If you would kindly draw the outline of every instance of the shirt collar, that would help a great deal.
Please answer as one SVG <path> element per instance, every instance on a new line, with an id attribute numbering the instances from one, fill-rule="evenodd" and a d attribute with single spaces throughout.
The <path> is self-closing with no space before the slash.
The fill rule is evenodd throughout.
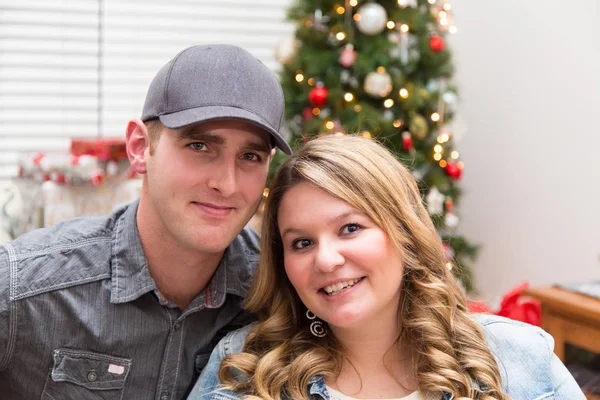
<path id="1" fill-rule="evenodd" d="M 137 226 L 137 212 L 139 200 L 128 206 L 124 213 L 117 219 L 114 233 L 111 262 L 111 303 L 124 303 L 132 301 L 138 298 L 144 294 L 155 289 L 154 281 L 150 275 L 145 255 L 143 249 Z"/>
<path id="2" fill-rule="evenodd" d="M 132 301 L 151 291 L 155 291 L 160 300 L 160 295 L 156 290 L 156 286 L 150 274 L 137 227 L 137 218 L 138 200 L 128 206 L 124 213 L 117 219 L 114 233 L 111 262 L 111 303 L 124 303 Z M 226 249 L 213 277 L 207 286 L 192 302 L 188 308 L 219 308 L 224 304 L 226 295 L 230 294 L 245 298 L 247 294 L 254 269 L 258 261 L 258 236 L 252 229 L 247 227 L 236 237 L 230 246 Z"/>
<path id="3" fill-rule="evenodd" d="M 234 240 L 227 248 L 211 280 L 207 286 L 194 301 L 190 304 L 190 308 L 198 307 L 215 308 L 221 307 L 224 303 L 227 294 L 238 296 L 244 299 L 247 295 L 254 270 L 258 261 L 258 235 L 250 228 L 246 227 Z"/>

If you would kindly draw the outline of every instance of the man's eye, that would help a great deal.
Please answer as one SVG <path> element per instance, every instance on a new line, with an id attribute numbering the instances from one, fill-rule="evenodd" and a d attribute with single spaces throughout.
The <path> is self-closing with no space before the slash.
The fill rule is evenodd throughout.
<path id="1" fill-rule="evenodd" d="M 197 151 L 202 151 L 206 150 L 206 144 L 202 142 L 193 142 L 195 143 L 191 143 L 188 145 L 192 150 Z"/>
<path id="2" fill-rule="evenodd" d="M 311 243 L 311 241 L 307 239 L 298 239 L 294 241 L 293 240 L 292 247 L 295 249 L 299 250 L 304 248 L 310 245 Z"/>
<path id="3" fill-rule="evenodd" d="M 254 153 L 244 153 L 241 158 L 247 161 L 260 161 L 261 159 L 262 158 L 258 155 Z"/>
<path id="4" fill-rule="evenodd" d="M 349 234 L 354 233 L 360 230 L 361 228 L 360 224 L 352 223 L 350 224 L 348 224 L 342 227 L 341 232 L 343 234 Z"/>

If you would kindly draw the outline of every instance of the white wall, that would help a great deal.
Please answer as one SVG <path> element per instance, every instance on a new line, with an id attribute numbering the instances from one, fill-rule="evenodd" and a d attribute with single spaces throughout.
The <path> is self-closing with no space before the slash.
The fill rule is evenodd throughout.
<path id="1" fill-rule="evenodd" d="M 468 130 L 457 146 L 466 165 L 462 183 L 466 193 L 460 206 L 462 217 L 461 231 L 483 245 L 476 267 L 476 284 L 485 297 L 493 299 L 524 279 L 535 285 L 600 279 L 600 6 L 598 0 L 492 1 L 456 0 L 452 2 L 458 32 L 452 39 L 457 80 L 462 98 L 460 109 Z"/>

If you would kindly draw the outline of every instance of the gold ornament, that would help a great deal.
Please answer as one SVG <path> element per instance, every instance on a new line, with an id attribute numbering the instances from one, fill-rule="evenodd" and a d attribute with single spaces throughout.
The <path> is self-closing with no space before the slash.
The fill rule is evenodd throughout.
<path id="1" fill-rule="evenodd" d="M 427 120 L 422 115 L 418 114 L 414 114 L 410 119 L 409 128 L 410 132 L 417 138 L 421 140 L 425 139 L 428 133 L 428 127 Z"/>

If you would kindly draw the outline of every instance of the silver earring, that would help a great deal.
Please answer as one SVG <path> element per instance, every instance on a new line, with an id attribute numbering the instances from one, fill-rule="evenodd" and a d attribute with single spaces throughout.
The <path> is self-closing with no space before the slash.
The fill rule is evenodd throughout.
<path id="1" fill-rule="evenodd" d="M 307 310 L 306 315 L 307 318 L 312 321 L 310 325 L 310 333 L 317 337 L 325 337 L 327 333 L 326 329 L 321 321 L 317 319 L 316 315 L 309 310 Z"/>

